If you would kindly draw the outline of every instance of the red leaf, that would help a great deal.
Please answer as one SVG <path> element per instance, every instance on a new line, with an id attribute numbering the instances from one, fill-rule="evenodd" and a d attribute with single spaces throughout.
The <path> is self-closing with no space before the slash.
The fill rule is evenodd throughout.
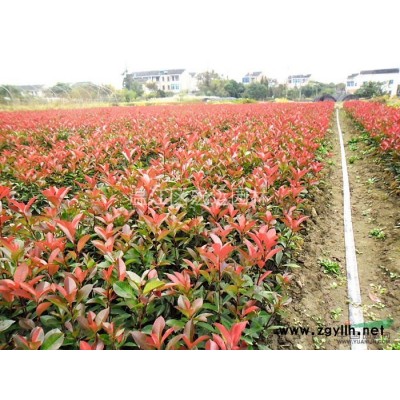
<path id="1" fill-rule="evenodd" d="M 92 346 L 87 342 L 82 340 L 80 342 L 80 350 L 93 350 Z"/>
<path id="2" fill-rule="evenodd" d="M 79 240 L 77 244 L 77 250 L 79 254 L 87 242 L 91 237 L 91 235 L 89 234 L 85 234 L 87 235 L 82 236 Z"/>
<path id="3" fill-rule="evenodd" d="M 39 316 L 46 310 L 50 307 L 52 303 L 50 302 L 43 302 L 37 306 L 36 311 L 37 315 Z"/>
<path id="4" fill-rule="evenodd" d="M 237 323 L 233 325 L 231 330 L 232 336 L 232 341 L 235 347 L 239 342 L 241 337 L 241 335 L 247 324 L 247 320 L 243 322 Z"/>
<path id="5" fill-rule="evenodd" d="M 42 328 L 41 327 L 37 327 L 33 329 L 31 333 L 31 341 L 33 342 L 37 342 L 41 344 L 43 343 L 44 337 L 44 332 Z"/>
<path id="6" fill-rule="evenodd" d="M 126 266 L 122 258 L 118 258 L 118 278 L 121 282 L 122 281 L 125 279 L 126 275 Z"/>
<path id="7" fill-rule="evenodd" d="M 77 290 L 77 286 L 75 281 L 71 276 L 67 276 L 64 281 L 64 287 L 66 291 L 67 294 L 70 294 Z"/>
<path id="8" fill-rule="evenodd" d="M 14 276 L 14 281 L 18 283 L 23 282 L 24 282 L 28 275 L 30 270 L 29 269 L 28 265 L 24 263 L 17 265 L 17 267 Z"/>
<path id="9" fill-rule="evenodd" d="M 219 345 L 218 347 L 217 343 L 212 340 L 208 340 L 208 343 L 207 341 L 205 349 L 208 350 L 220 350 Z"/>
<path id="10" fill-rule="evenodd" d="M 162 336 L 162 332 L 165 326 L 165 321 L 163 317 L 161 316 L 155 320 L 155 321 L 153 325 L 152 332 L 152 333 L 156 335 L 159 340 L 161 341 Z"/>
<path id="11" fill-rule="evenodd" d="M 147 337 L 144 333 L 137 331 L 133 331 L 135 332 L 131 332 L 131 334 L 136 343 L 140 348 L 145 350 L 149 350 L 153 349 L 153 345 L 152 347 L 147 341 Z"/>
<path id="12" fill-rule="evenodd" d="M 95 319 L 95 322 L 98 327 L 100 327 L 102 323 L 106 321 L 108 317 L 110 309 L 108 308 L 106 308 L 98 313 Z"/>

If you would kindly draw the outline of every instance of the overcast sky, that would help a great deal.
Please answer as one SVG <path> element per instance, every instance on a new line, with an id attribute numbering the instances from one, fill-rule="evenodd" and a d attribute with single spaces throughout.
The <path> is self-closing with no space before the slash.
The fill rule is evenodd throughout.
<path id="1" fill-rule="evenodd" d="M 262 70 L 269 76 L 283 80 L 289 74 L 311 73 L 316 80 L 337 82 L 344 81 L 348 74 L 364 69 L 400 67 L 398 0 L 361 1 L 351 0 L 232 0 L 228 1 L 212 0 L 112 0 L 108 1 L 74 0 L 0 0 L 0 84 L 53 84 L 57 82 L 91 81 L 95 83 L 110 83 L 121 87 L 121 75 L 126 66 L 130 72 L 151 69 L 185 68 L 198 72 L 213 69 L 229 78 L 239 79 L 248 71 Z"/>

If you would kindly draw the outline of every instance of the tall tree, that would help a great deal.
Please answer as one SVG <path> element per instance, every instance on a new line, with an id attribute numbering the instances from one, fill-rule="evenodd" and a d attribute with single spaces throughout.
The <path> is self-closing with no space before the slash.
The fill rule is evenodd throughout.
<path id="1" fill-rule="evenodd" d="M 356 95 L 362 98 L 371 98 L 383 95 L 384 93 L 382 89 L 382 83 L 369 81 L 370 82 L 364 82 L 360 88 L 355 92 Z"/>
<path id="2" fill-rule="evenodd" d="M 211 71 L 206 71 L 197 75 L 198 85 L 199 91 L 205 95 L 211 96 L 212 95 L 216 95 L 215 93 L 218 86 L 214 81 L 220 81 L 221 79 L 220 75 L 213 70 Z"/>
<path id="3" fill-rule="evenodd" d="M 257 100 L 265 100 L 268 96 L 268 89 L 264 84 L 256 82 L 253 82 L 247 86 L 243 95 L 244 97 Z"/>
<path id="4" fill-rule="evenodd" d="M 68 97 L 72 89 L 70 85 L 67 83 L 59 82 L 53 86 L 49 88 L 46 92 L 46 94 L 52 97 Z"/>
<path id="5" fill-rule="evenodd" d="M 20 90 L 16 87 L 11 85 L 0 85 L 0 101 L 2 102 L 6 102 L 21 98 L 21 94 Z"/>
<path id="6" fill-rule="evenodd" d="M 224 87 L 225 91 L 227 92 L 228 96 L 238 98 L 242 97 L 243 94 L 245 90 L 245 86 L 242 84 L 232 79 L 225 82 Z"/>

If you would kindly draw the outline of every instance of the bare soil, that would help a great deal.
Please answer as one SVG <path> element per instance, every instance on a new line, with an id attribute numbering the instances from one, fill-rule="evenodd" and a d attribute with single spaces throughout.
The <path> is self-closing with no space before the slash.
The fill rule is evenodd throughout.
<path id="1" fill-rule="evenodd" d="M 385 334 L 390 335 L 387 339 L 391 342 L 399 337 L 398 333 L 400 328 L 400 298 L 399 294 L 400 270 L 400 198 L 393 189 L 394 176 L 387 171 L 378 152 L 362 141 L 356 143 L 355 147 L 349 146 L 349 140 L 359 138 L 361 134 L 354 126 L 345 112 L 341 110 L 341 124 L 344 137 L 348 166 L 351 191 L 353 224 L 356 245 L 360 284 L 365 320 L 370 321 L 392 318 L 394 323 L 390 329 L 385 329 Z M 370 234 L 374 229 L 383 231 L 384 236 L 381 240 Z M 384 348 L 386 344 L 370 344 L 369 349 Z M 352 156 L 358 158 L 352 163 L 348 162 Z"/>
<path id="2" fill-rule="evenodd" d="M 282 325 L 294 327 L 309 327 L 314 334 L 276 336 L 272 347 L 283 349 L 350 349 L 349 337 L 318 335 L 318 328 L 336 328 L 348 323 L 348 307 L 343 220 L 342 176 L 339 141 L 335 118 L 332 122 L 332 131 L 328 139 L 332 147 L 331 156 L 327 161 L 330 166 L 322 183 L 315 193 L 315 200 L 312 218 L 308 221 L 303 247 L 299 253 L 298 264 L 302 267 L 295 272 L 290 295 L 293 300 L 281 321 Z M 394 177 L 386 171 L 378 156 L 363 141 L 349 147 L 348 140 L 361 136 L 345 113 L 340 110 L 340 121 L 344 138 L 350 183 L 353 226 L 355 237 L 362 301 L 365 321 L 377 321 L 390 318 L 394 321 L 392 327 L 384 331 L 388 344 L 399 337 L 397 333 L 400 327 L 400 298 L 398 294 L 400 279 L 400 199 L 391 189 Z M 342 272 L 338 275 L 325 273 L 320 260 L 327 259 L 338 262 Z M 370 233 L 374 228 L 381 229 L 384 233 L 384 239 L 373 238 Z M 388 346 L 385 342 L 371 343 L 367 344 L 369 349 L 379 349 Z M 352 156 L 352 163 L 348 162 Z"/>

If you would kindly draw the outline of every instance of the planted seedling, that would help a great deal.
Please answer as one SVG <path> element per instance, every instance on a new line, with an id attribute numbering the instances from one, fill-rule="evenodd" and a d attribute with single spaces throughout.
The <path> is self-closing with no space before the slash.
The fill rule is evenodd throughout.
<path id="1" fill-rule="evenodd" d="M 349 143 L 349 149 L 352 151 L 357 151 L 358 149 L 357 144 L 355 143 Z"/>
<path id="2" fill-rule="evenodd" d="M 326 340 L 325 338 L 321 338 L 314 336 L 313 338 L 314 346 L 316 350 L 320 350 L 325 349 L 325 344 Z"/>
<path id="3" fill-rule="evenodd" d="M 372 186 L 374 184 L 378 181 L 378 178 L 374 177 L 367 179 L 366 184 L 367 182 L 367 184 Z"/>
<path id="4" fill-rule="evenodd" d="M 382 229 L 378 228 L 374 228 L 369 232 L 369 236 L 380 240 L 384 240 L 386 237 L 385 233 Z"/>
<path id="5" fill-rule="evenodd" d="M 338 276 L 342 273 L 341 272 L 340 264 L 337 262 L 327 258 L 323 259 L 321 259 L 319 260 L 319 264 L 323 267 L 323 271 L 326 275 L 327 274 Z"/>
<path id="6" fill-rule="evenodd" d="M 355 161 L 361 159 L 357 156 L 353 156 L 349 157 L 349 162 L 350 164 L 354 164 Z"/>
<path id="7" fill-rule="evenodd" d="M 337 321 L 342 316 L 343 310 L 342 308 L 338 307 L 337 308 L 330 311 L 331 316 L 332 320 Z"/>

